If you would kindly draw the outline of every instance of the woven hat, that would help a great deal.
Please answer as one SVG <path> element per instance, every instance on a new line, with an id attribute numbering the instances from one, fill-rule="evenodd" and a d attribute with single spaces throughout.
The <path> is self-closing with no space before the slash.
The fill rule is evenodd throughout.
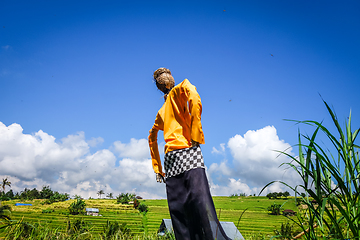
<path id="1" fill-rule="evenodd" d="M 156 70 L 153 75 L 157 88 L 165 94 L 166 94 L 175 86 L 175 82 L 170 70 L 166 68 L 160 68 Z"/>

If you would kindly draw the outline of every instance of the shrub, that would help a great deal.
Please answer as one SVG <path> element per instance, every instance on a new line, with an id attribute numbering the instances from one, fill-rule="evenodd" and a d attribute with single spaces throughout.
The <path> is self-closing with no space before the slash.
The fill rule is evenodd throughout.
<path id="1" fill-rule="evenodd" d="M 110 222 L 108 219 L 106 225 L 103 226 L 103 234 L 102 232 L 103 239 L 117 239 L 116 237 L 122 236 L 123 237 L 130 237 L 131 235 L 131 231 L 126 225 L 126 223 L 119 224 L 121 223 L 117 222 Z"/>
<path id="2" fill-rule="evenodd" d="M 246 197 L 246 194 L 244 193 L 238 193 L 240 194 L 234 193 L 236 194 L 231 194 L 230 197 Z"/>
<path id="3" fill-rule="evenodd" d="M 282 206 L 279 204 L 275 204 L 275 203 L 273 204 L 266 209 L 271 213 L 268 214 L 275 215 L 280 215 L 280 211 Z"/>
<path id="4" fill-rule="evenodd" d="M 117 199 L 117 203 L 125 204 L 129 204 L 129 202 L 134 201 L 135 197 L 135 194 L 126 193 L 122 193 L 118 195 Z"/>
<path id="5" fill-rule="evenodd" d="M 10 219 L 11 213 L 11 207 L 8 205 L 2 205 L 0 201 L 0 219 L 10 220 L 11 218 Z"/>
<path id="6" fill-rule="evenodd" d="M 156 238 L 154 239 L 161 240 L 176 240 L 174 232 L 170 231 L 166 231 L 166 232 L 162 234 L 158 234 Z M 155 238 L 150 238 L 144 237 L 144 240 L 149 240 L 147 239 L 151 240 Z"/>
<path id="7" fill-rule="evenodd" d="M 41 198 L 44 199 L 50 199 L 50 197 L 54 195 L 54 193 L 50 188 L 49 186 L 43 186 L 42 190 L 40 191 L 39 195 L 41 195 Z"/>
<path id="8" fill-rule="evenodd" d="M 142 213 L 147 213 L 148 211 L 148 206 L 146 204 L 142 203 L 141 203 L 138 208 L 139 212 Z"/>
<path id="9" fill-rule="evenodd" d="M 69 209 L 68 207 L 70 214 L 75 215 L 81 214 L 84 213 L 84 208 L 85 210 L 86 205 L 85 201 L 81 199 L 77 199 L 77 200 L 70 204 Z"/>
<path id="10" fill-rule="evenodd" d="M 138 208 L 140 204 L 140 203 L 135 197 L 133 205 L 135 209 L 139 209 Z"/>
<path id="11" fill-rule="evenodd" d="M 79 195 L 74 195 L 74 199 L 78 200 L 76 199 L 81 199 L 83 198 Z"/>
<path id="12" fill-rule="evenodd" d="M 11 199 L 11 198 L 4 195 L 5 196 L 1 196 L 0 199 L 0 201 L 10 201 Z"/>
<path id="13" fill-rule="evenodd" d="M 294 226 L 295 225 L 288 222 L 281 224 L 280 230 L 276 229 L 274 231 L 275 235 L 276 233 L 276 238 L 283 239 L 293 239 L 293 236 L 297 234 L 298 232 L 299 231 L 295 231 Z"/>
<path id="14" fill-rule="evenodd" d="M 91 225 L 83 220 L 84 219 L 78 219 L 71 223 L 69 219 L 67 222 L 67 232 L 70 236 L 71 235 L 82 233 L 89 232 L 91 228 Z"/>

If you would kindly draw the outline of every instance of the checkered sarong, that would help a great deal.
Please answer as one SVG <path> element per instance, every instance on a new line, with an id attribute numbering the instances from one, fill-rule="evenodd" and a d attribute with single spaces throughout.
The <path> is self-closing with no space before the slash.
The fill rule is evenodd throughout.
<path id="1" fill-rule="evenodd" d="M 166 153 L 164 159 L 164 165 L 166 174 L 165 177 L 167 178 L 178 175 L 186 171 L 197 168 L 205 168 L 204 162 L 200 146 L 195 146 L 193 147 L 176 150 Z"/>

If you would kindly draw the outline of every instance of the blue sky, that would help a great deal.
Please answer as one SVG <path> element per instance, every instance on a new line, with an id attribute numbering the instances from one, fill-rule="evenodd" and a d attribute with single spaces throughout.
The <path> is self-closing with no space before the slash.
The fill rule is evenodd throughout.
<path id="1" fill-rule="evenodd" d="M 0 5 L 0 127 L 12 133 L 0 135 L 0 177 L 10 177 L 14 191 L 19 191 L 26 187 L 39 187 L 49 185 L 56 190 L 96 197 L 96 191 L 101 189 L 116 194 L 131 190 L 148 197 L 165 197 L 164 185 L 157 184 L 149 163 L 149 154 L 145 140 L 163 100 L 152 79 L 152 72 L 160 67 L 170 68 L 177 84 L 187 77 L 196 86 L 203 103 L 202 120 L 206 143 L 202 147 L 214 196 L 243 192 L 250 194 L 257 193 L 268 181 L 283 177 L 277 166 L 286 158 L 274 158 L 268 151 L 296 144 L 298 127 L 282 119 L 309 120 L 322 121 L 331 128 L 330 120 L 320 96 L 333 106 L 341 122 L 345 121 L 351 108 L 353 116 L 353 127 L 359 127 L 360 45 L 360 2 L 347 1 L 103 1 L 3 1 Z M 254 168 L 272 163 L 262 171 L 273 174 L 260 181 L 253 180 Z M 87 161 L 94 166 L 104 160 L 98 167 L 96 176 L 80 166 Z M 164 142 L 160 137 L 159 145 L 163 146 Z M 279 185 L 273 190 L 283 190 Z M 288 181 L 295 178 L 289 174 Z M 149 182 L 146 187 L 142 182 Z"/>

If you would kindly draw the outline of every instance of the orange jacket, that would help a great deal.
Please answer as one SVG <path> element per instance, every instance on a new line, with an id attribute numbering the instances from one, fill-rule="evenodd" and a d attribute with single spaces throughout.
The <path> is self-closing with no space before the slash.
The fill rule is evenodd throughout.
<path id="1" fill-rule="evenodd" d="M 163 175 L 161 162 L 158 149 L 157 136 L 158 131 L 160 130 L 164 131 L 165 149 L 165 153 L 178 149 L 181 149 L 191 147 L 191 140 L 195 141 L 201 144 L 205 144 L 201 121 L 202 106 L 200 97 L 196 90 L 196 87 L 190 83 L 186 78 L 185 80 L 176 86 L 170 91 L 164 104 L 158 112 L 153 126 L 149 133 L 150 133 L 148 138 L 153 168 L 156 173 L 160 173 Z"/>

